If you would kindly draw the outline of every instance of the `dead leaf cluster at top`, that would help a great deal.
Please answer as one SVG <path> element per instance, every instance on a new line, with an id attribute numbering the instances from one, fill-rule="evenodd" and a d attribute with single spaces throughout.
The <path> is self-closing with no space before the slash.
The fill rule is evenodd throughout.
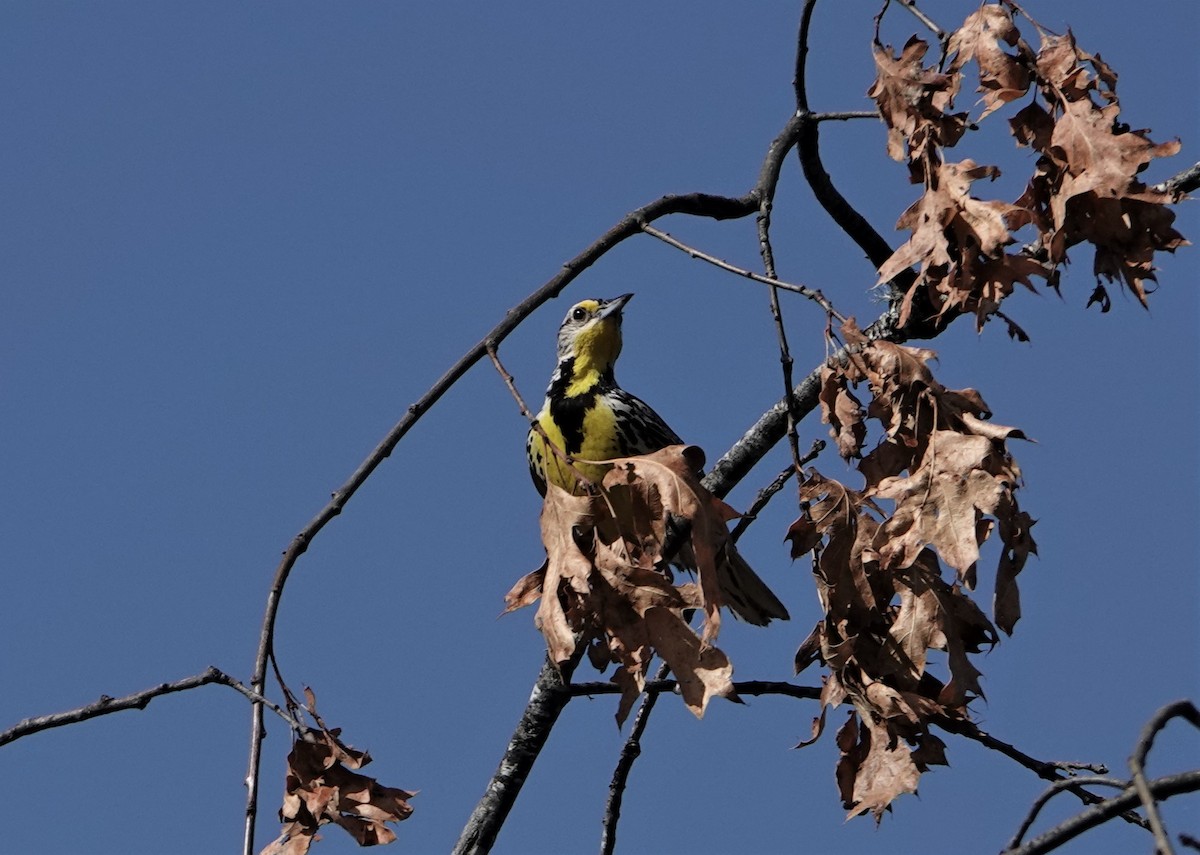
<path id="1" fill-rule="evenodd" d="M 1170 194 L 1146 186 L 1137 177 L 1154 159 L 1174 155 L 1181 149 L 1178 139 L 1157 145 L 1148 138 L 1148 130 L 1134 130 L 1122 122 L 1116 90 L 1117 75 L 1100 57 L 1081 51 L 1070 32 L 1063 36 L 1045 36 L 1036 60 L 1038 90 L 1044 103 L 1031 102 L 1013 117 L 1010 124 L 1016 140 L 1040 153 L 1034 173 L 1018 205 L 1030 211 L 1037 229 L 1036 245 L 1041 256 L 1054 266 L 1067 261 L 1067 248 L 1089 242 L 1095 251 L 1093 271 L 1098 280 L 1121 282 L 1145 307 L 1154 277 L 1154 252 L 1173 251 L 1187 243 L 1173 227 L 1174 213 L 1168 206 Z M 1109 299 L 1101 281 L 1091 299 L 1107 311 Z"/>
<path id="2" fill-rule="evenodd" d="M 878 270 L 881 283 L 914 266 L 919 271 L 902 304 L 900 324 L 908 323 L 918 292 L 936 309 L 935 319 L 945 322 L 962 313 L 974 314 L 979 329 L 1019 284 L 1033 290 L 1033 277 L 1041 277 L 1056 287 L 1069 247 L 1086 242 L 1094 245 L 1096 280 L 1120 281 L 1145 305 L 1156 251 L 1171 251 L 1187 243 L 1174 228 L 1169 194 L 1148 188 L 1136 178 L 1153 159 L 1177 153 L 1179 142 L 1155 144 L 1142 132 L 1121 123 L 1115 72 L 1098 57 L 1079 50 L 1071 33 L 1060 37 L 1043 33 L 1036 52 L 1020 36 L 1009 3 L 981 5 L 949 38 L 941 63 L 925 65 L 928 44 L 914 36 L 897 56 L 886 46 L 875 44 L 877 78 L 869 91 L 888 129 L 888 153 L 897 160 L 907 160 L 913 182 L 925 185 L 922 196 L 900 217 L 896 228 L 910 231 L 910 237 Z M 1010 119 L 1010 129 L 1018 144 L 1033 148 L 1040 156 L 1025 192 L 1014 202 L 980 199 L 970 193 L 974 182 L 999 175 L 997 167 L 944 159 L 944 150 L 957 144 L 971 125 L 965 113 L 952 111 L 968 65 L 977 68 L 983 109 L 976 122 L 1033 92 L 1033 99 Z M 1028 246 L 1012 252 L 1015 231 L 1031 225 L 1036 233 Z M 1090 301 L 1110 305 L 1104 286 L 1099 281 Z M 1025 338 L 1025 332 L 1006 318 L 1011 336 Z"/>
<path id="3" fill-rule="evenodd" d="M 721 623 L 720 606 L 728 604 L 722 577 L 742 570 L 725 525 L 738 514 L 703 488 L 698 479 L 698 449 L 676 445 L 648 455 L 615 460 L 596 495 L 573 496 L 550 485 L 541 514 L 542 539 L 548 556 L 542 567 L 520 580 L 506 596 L 507 612 L 540 600 L 535 620 L 546 639 L 549 656 L 557 663 L 567 663 L 583 644 L 593 665 L 603 672 L 611 662 L 618 666 L 612 680 L 623 688 L 617 718 L 622 723 L 644 686 L 652 657 L 657 654 L 672 668 L 686 706 L 700 717 L 712 697 L 735 698 L 730 659 L 715 644 Z M 696 581 L 675 585 L 664 549 L 671 528 L 688 532 L 678 551 L 696 573 Z M 684 614 L 693 609 L 703 617 L 700 633 L 693 630 Z"/>
<path id="4" fill-rule="evenodd" d="M 928 367 L 933 351 L 867 339 L 850 320 L 841 329 L 850 354 L 844 362 L 825 366 L 818 400 L 843 458 L 858 458 L 865 485 L 858 491 L 812 471 L 801 486 L 802 514 L 788 531 L 794 558 L 810 553 L 823 617 L 796 653 L 797 671 L 818 660 L 829 668 L 822 695 L 823 712 L 814 723 L 814 740 L 824 726 L 826 708 L 850 700 L 856 711 L 839 732 L 839 786 L 850 814 L 870 811 L 878 818 L 897 795 L 912 791 L 927 765 L 944 762 L 944 745 L 927 730 L 930 721 L 967 718 L 969 701 L 982 694 L 978 671 L 969 656 L 997 643 L 998 631 L 966 591 L 974 587 L 981 544 L 997 529 L 1001 546 L 993 609 L 996 625 L 1010 633 L 1020 614 L 1016 578 L 1035 545 L 1029 533 L 1034 521 L 1016 504 L 1020 470 L 1005 447 L 1008 439 L 1025 438 L 1019 430 L 992 423 L 982 397 L 973 389 L 949 390 L 937 382 Z M 945 654 L 945 680 L 929 672 L 930 650 Z M 874 447 L 866 451 L 868 419 L 878 421 L 882 433 Z M 952 584 L 942 578 L 941 561 L 955 570 Z M 864 407 L 854 390 L 865 384 L 870 400 Z"/>

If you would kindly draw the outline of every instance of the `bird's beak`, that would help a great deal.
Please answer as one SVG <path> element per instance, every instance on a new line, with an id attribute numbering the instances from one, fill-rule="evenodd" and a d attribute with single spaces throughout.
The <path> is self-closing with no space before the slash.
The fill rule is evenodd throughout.
<path id="1" fill-rule="evenodd" d="M 598 314 L 598 318 L 602 319 L 613 316 L 619 316 L 627 302 L 634 296 L 631 292 L 605 302 Z"/>

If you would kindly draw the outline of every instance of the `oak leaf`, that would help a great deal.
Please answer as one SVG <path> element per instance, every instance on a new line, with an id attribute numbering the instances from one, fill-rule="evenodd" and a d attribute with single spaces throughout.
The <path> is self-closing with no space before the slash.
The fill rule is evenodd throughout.
<path id="1" fill-rule="evenodd" d="M 848 810 L 847 819 L 870 810 L 878 823 L 893 799 L 902 794 L 915 792 L 921 772 L 908 748 L 871 716 L 860 717 L 851 711 L 850 717 L 838 732 L 837 743 L 841 754 L 837 767 L 837 776 L 844 806 Z"/>
<path id="2" fill-rule="evenodd" d="M 1029 88 L 1032 79 L 1027 65 L 1033 58 L 1014 24 L 1011 12 L 1000 4 L 986 4 L 967 17 L 961 27 L 950 36 L 947 45 L 947 54 L 953 57 L 946 70 L 950 74 L 959 73 L 968 62 L 974 60 L 978 66 L 980 83 L 979 91 L 983 93 L 984 110 L 980 116 L 980 120 L 1005 104 L 1023 96 Z M 1014 56 L 1000 47 L 1001 43 L 1018 49 Z"/>
<path id="3" fill-rule="evenodd" d="M 317 832 L 321 826 L 332 823 L 342 827 L 362 846 L 385 844 L 396 840 L 396 833 L 386 824 L 407 819 L 413 810 L 408 801 L 415 793 L 379 784 L 375 779 L 355 771 L 372 762 L 368 753 L 348 747 L 340 738 L 340 729 L 329 729 L 316 713 L 312 692 L 308 691 L 308 711 L 317 721 L 319 727 L 307 731 L 294 741 L 288 760 L 284 801 L 279 814 L 283 824 L 280 836 L 263 850 L 261 855 L 305 855 L 314 841 L 321 837 Z"/>
<path id="4" fill-rule="evenodd" d="M 959 75 L 941 73 L 936 68 L 924 66 L 923 60 L 928 50 L 928 44 L 914 36 L 904 46 L 899 56 L 893 55 L 892 49 L 877 43 L 872 47 L 878 75 L 867 94 L 875 101 L 888 131 L 888 153 L 894 160 L 901 161 L 907 156 L 914 161 L 922 160 L 938 147 L 955 145 L 967 128 L 966 113 L 947 113 L 957 92 Z"/>

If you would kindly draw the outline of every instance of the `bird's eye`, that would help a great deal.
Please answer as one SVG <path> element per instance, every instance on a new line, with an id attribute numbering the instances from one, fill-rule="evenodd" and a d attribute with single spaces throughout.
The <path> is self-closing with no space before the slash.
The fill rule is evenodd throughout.
<path id="1" fill-rule="evenodd" d="M 587 316 L 587 311 L 582 307 L 576 307 L 572 312 L 571 316 L 574 321 L 583 321 Z"/>

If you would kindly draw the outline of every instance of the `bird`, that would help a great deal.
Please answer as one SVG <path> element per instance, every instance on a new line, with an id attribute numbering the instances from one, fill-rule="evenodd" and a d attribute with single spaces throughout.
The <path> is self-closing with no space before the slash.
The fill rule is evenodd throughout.
<path id="1" fill-rule="evenodd" d="M 684 441 L 649 404 L 622 388 L 615 379 L 614 367 L 622 348 L 623 309 L 633 296 L 631 292 L 612 299 L 586 299 L 574 304 L 568 311 L 557 333 L 557 364 L 547 389 L 544 402 L 528 434 L 526 448 L 532 481 L 544 497 L 549 483 L 575 494 L 587 491 L 589 482 L 598 484 L 612 464 L 594 462 L 652 453 Z M 729 542 L 725 561 L 718 562 L 718 580 L 723 599 L 736 616 L 753 625 L 767 625 L 771 619 L 789 619 L 786 608 Z M 687 548 L 678 555 L 686 567 Z"/>

